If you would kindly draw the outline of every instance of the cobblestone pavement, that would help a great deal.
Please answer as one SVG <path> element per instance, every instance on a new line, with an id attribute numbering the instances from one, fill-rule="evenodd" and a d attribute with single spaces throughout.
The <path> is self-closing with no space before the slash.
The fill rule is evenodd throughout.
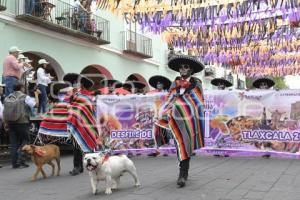
<path id="1" fill-rule="evenodd" d="M 12 199 L 17 200 L 70 200 L 103 199 L 146 200 L 211 200 L 252 200 L 256 199 L 271 200 L 300 200 L 300 162 L 299 160 L 252 158 L 234 158 L 194 157 L 191 162 L 190 176 L 185 188 L 178 189 L 176 185 L 176 181 L 178 173 L 177 162 L 175 156 L 153 158 L 143 157 L 134 157 L 133 160 L 136 165 L 142 185 L 140 188 L 135 188 L 132 178 L 128 175 L 124 175 L 121 179 L 121 187 L 110 195 L 104 195 L 104 183 L 100 185 L 99 193 L 96 195 L 92 195 L 89 179 L 87 172 L 75 177 L 70 176 L 68 173 L 72 166 L 72 156 L 64 156 L 62 159 L 62 172 L 60 177 L 50 177 L 45 180 L 40 178 L 37 182 L 30 182 L 30 178 L 36 167 L 31 163 L 30 168 L 22 169 L 12 169 L 9 165 L 0 169 L 0 200 L 8 200 Z M 47 165 L 47 174 L 50 174 L 50 169 Z"/>

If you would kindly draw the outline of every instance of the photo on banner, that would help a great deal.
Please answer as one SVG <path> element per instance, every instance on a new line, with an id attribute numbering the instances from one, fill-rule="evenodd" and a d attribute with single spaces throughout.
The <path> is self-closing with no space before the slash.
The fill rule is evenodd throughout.
<path id="1" fill-rule="evenodd" d="M 158 94 L 136 95 L 127 95 L 123 96 L 113 95 L 101 95 L 97 97 L 97 123 L 99 132 L 104 139 L 105 146 L 115 151 L 122 150 L 130 150 L 140 152 L 143 150 L 143 152 L 156 150 L 156 146 L 154 138 L 154 121 L 158 118 L 159 110 L 164 101 L 166 94 L 164 93 L 156 93 Z"/>
<path id="2" fill-rule="evenodd" d="M 282 157 L 287 157 L 296 158 L 300 157 L 299 151 L 300 143 L 300 114 L 299 110 L 300 106 L 300 90 L 266 91 L 207 91 L 205 96 L 206 102 L 206 121 L 205 144 L 204 152 L 209 154 L 226 155 L 251 156 L 265 155 L 267 154 Z"/>

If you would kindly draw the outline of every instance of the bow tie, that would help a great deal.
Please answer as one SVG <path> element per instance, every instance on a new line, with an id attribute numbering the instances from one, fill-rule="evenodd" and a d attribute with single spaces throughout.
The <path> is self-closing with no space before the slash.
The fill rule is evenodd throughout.
<path id="1" fill-rule="evenodd" d="M 176 80 L 176 86 L 180 88 L 188 88 L 190 86 L 190 82 L 186 80 Z"/>

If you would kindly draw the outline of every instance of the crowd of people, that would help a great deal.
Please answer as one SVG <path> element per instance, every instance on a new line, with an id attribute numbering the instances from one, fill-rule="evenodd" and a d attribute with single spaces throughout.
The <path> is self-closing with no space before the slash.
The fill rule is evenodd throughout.
<path id="1" fill-rule="evenodd" d="M 91 9 L 92 5 L 92 0 L 74 0 L 73 4 L 69 6 L 69 10 L 70 9 L 67 13 L 71 13 L 68 15 L 70 15 L 68 20 L 71 20 L 69 24 L 71 24 L 73 29 L 78 30 L 82 32 L 89 33 L 89 34 L 94 33 L 97 31 L 97 27 L 96 20 L 92 17 L 92 13 Z M 49 1 L 43 0 L 25 0 L 25 14 L 32 15 L 38 17 L 45 17 L 45 13 L 43 12 L 47 12 L 47 11 L 44 4 L 42 3 Z M 64 16 L 64 13 L 66 8 L 65 4 L 61 6 L 65 9 L 57 8 L 61 13 L 58 17 Z M 55 7 L 52 9 L 56 9 Z"/>
<path id="2" fill-rule="evenodd" d="M 44 114 L 41 126 L 50 130 L 49 124 L 56 124 L 55 109 L 59 107 L 59 122 L 64 124 L 62 131 L 71 134 L 74 156 L 73 164 L 74 168 L 70 171 L 71 176 L 77 175 L 83 172 L 82 157 L 83 153 L 93 152 L 95 149 L 102 150 L 106 148 L 104 139 L 98 132 L 95 118 L 95 95 L 111 95 L 146 94 L 146 84 L 133 77 L 129 77 L 125 83 L 114 79 L 102 79 L 100 88 L 92 90 L 94 82 L 84 75 L 73 73 L 66 74 L 61 82 L 53 81 L 53 77 L 46 71 L 50 63 L 45 59 L 38 60 L 38 66 L 34 68 L 31 60 L 23 55 L 18 47 L 14 46 L 9 49 L 9 55 L 4 59 L 3 68 L 3 83 L 0 87 L 1 100 L 0 105 L 0 116 L 3 129 L 8 133 L 11 145 L 12 168 L 29 167 L 20 149 L 24 145 L 30 142 L 29 133 L 30 117 L 34 115 L 35 107 L 38 114 Z M 179 176 L 177 181 L 178 187 L 183 187 L 188 178 L 190 159 L 195 150 L 204 146 L 203 132 L 204 106 L 204 97 L 201 80 L 192 75 L 204 69 L 204 65 L 193 58 L 183 55 L 171 56 L 168 64 L 171 69 L 181 74 L 172 82 L 167 78 L 159 75 L 153 76 L 149 79 L 149 83 L 154 89 L 148 93 L 163 92 L 168 92 L 167 99 L 162 109 L 162 114 L 155 124 L 155 140 L 151 143 L 156 143 L 158 147 L 168 142 L 173 138 L 176 145 L 179 163 Z M 254 87 L 260 89 L 268 89 L 275 85 L 273 80 L 266 78 L 261 78 L 252 83 Z M 221 91 L 232 86 L 231 82 L 223 78 L 215 78 L 210 82 Z M 188 120 L 186 114 L 178 111 L 183 109 L 188 110 L 197 116 L 199 120 Z M 27 75 L 33 72 L 35 74 L 31 84 L 27 85 Z M 55 103 L 51 109 L 46 109 L 50 98 Z M 159 156 L 159 150 L 147 156 Z M 51 84 L 52 91 L 48 92 L 48 88 Z M 88 123 L 88 128 L 80 129 Z M 225 138 L 218 138 L 220 143 Z M 185 120 L 183 126 L 181 120 Z"/>

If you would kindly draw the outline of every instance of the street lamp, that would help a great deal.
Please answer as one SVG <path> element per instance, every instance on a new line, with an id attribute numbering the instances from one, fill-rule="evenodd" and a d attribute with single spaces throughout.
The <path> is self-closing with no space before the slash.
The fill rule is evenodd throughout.
<path id="1" fill-rule="evenodd" d="M 7 10 L 6 9 L 7 0 L 0 0 L 0 12 L 3 11 Z"/>

